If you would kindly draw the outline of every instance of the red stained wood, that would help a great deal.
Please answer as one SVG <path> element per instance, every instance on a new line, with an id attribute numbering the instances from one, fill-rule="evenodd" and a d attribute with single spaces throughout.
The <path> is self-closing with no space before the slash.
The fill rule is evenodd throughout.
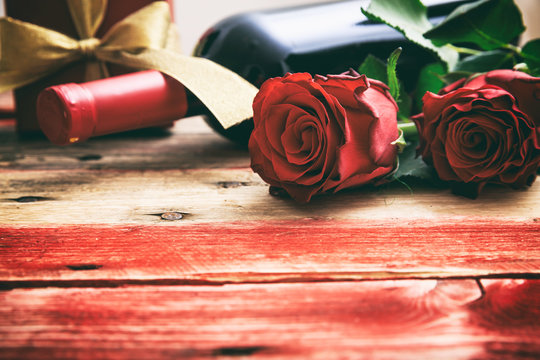
<path id="1" fill-rule="evenodd" d="M 69 289 L 20 289 L 0 293 L 0 357 L 37 358 L 202 358 L 249 355 L 255 358 L 299 358 L 322 359 L 345 358 L 392 359 L 453 359 L 534 358 L 540 356 L 540 324 L 538 318 L 539 280 L 494 280 L 485 286 L 485 296 L 474 280 L 408 280 L 404 281 L 376 281 L 345 283 L 201 286 L 139 286 L 114 289 L 73 288 Z"/>
<path id="2" fill-rule="evenodd" d="M 538 330 L 540 326 L 540 281 L 530 281 L 523 279 L 519 280 L 507 280 L 503 281 L 493 280 L 483 280 L 482 283 L 485 289 L 485 295 L 473 303 L 469 304 L 469 309 L 473 315 L 470 319 L 474 325 L 485 329 L 491 333 L 512 334 L 538 334 Z"/>
<path id="3" fill-rule="evenodd" d="M 540 223 L 486 221 L 410 222 L 400 225 L 386 221 L 377 222 L 305 220 L 301 221 L 260 221 L 254 222 L 181 224 L 177 226 L 112 226 L 0 227 L 0 280 L 4 287 L 21 286 L 27 281 L 32 286 L 46 286 L 48 281 L 58 286 L 63 281 L 101 282 L 102 286 L 120 284 L 124 281 L 140 282 L 159 281 L 163 283 L 210 282 L 257 282 L 374 279 L 463 277 L 470 276 L 521 276 L 538 274 L 540 267 Z"/>
<path id="4" fill-rule="evenodd" d="M 103 137 L 69 147 L 55 147 L 45 140 L 22 141 L 16 136 L 11 93 L 0 94 L 0 359 L 97 359 L 260 358 L 285 359 L 540 359 L 540 185 L 538 181 L 526 192 L 489 186 L 476 202 L 454 196 L 447 190 L 413 186 L 414 196 L 401 186 L 345 192 L 338 195 L 318 198 L 306 207 L 269 196 L 267 186 L 249 170 L 249 153 L 212 132 L 200 117 L 178 121 L 172 130 Z M 167 211 L 183 211 L 186 218 L 177 222 L 164 222 L 158 215 Z"/>

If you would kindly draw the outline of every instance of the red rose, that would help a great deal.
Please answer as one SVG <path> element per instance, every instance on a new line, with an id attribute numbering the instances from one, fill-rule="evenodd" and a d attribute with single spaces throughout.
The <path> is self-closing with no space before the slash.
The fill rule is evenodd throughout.
<path id="1" fill-rule="evenodd" d="M 334 192 L 346 188 L 374 182 L 393 172 L 396 163 L 397 147 L 392 144 L 399 137 L 397 125 L 397 105 L 389 93 L 387 86 L 378 81 L 369 79 L 351 70 L 341 75 L 317 76 L 313 79 L 308 73 L 287 74 L 283 77 L 266 80 L 253 102 L 254 118 L 254 129 L 249 141 L 252 169 L 271 185 L 285 189 L 296 201 L 308 202 L 315 193 Z"/>
<path id="2" fill-rule="evenodd" d="M 493 85 L 501 88 L 507 91 L 515 98 L 520 110 L 529 115 L 533 120 L 538 128 L 540 125 L 540 112 L 538 108 L 540 97 L 540 78 L 533 77 L 523 72 L 505 69 L 491 71 L 470 79 L 462 79 L 446 87 L 439 92 L 439 95 L 445 94 L 459 88 L 463 87 L 471 89 L 478 89 L 486 85 Z"/>
<path id="3" fill-rule="evenodd" d="M 496 70 L 469 80 L 461 80 L 443 89 L 437 95 L 427 92 L 423 99 L 424 103 L 423 112 L 414 118 L 419 132 L 420 140 L 419 153 L 428 164 L 433 165 L 440 178 L 453 183 L 455 191 L 475 198 L 486 183 L 506 184 L 516 188 L 532 184 L 536 177 L 536 172 L 540 164 L 540 79 L 514 70 Z"/>

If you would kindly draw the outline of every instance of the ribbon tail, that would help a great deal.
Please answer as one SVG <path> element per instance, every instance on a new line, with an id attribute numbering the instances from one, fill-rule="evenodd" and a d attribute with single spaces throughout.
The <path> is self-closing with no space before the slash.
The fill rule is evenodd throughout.
<path id="1" fill-rule="evenodd" d="M 85 39 L 94 37 L 105 16 L 107 5 L 107 0 L 94 0 L 90 1 L 70 0 L 66 0 L 67 4 L 76 29 L 80 39 Z"/>
<path id="2" fill-rule="evenodd" d="M 99 52 L 98 59 L 106 61 L 125 65 L 139 69 L 154 69 L 170 76 L 180 82 L 200 99 L 203 104 L 209 109 L 225 129 L 253 117 L 252 103 L 258 89 L 235 73 L 207 59 L 188 56 L 179 54 L 164 50 L 145 49 L 138 52 L 117 51 L 105 52 Z"/>

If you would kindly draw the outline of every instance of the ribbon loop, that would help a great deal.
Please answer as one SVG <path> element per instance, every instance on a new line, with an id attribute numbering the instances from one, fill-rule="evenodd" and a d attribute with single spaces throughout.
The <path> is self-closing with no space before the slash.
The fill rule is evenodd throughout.
<path id="1" fill-rule="evenodd" d="M 106 0 L 69 0 L 70 11 L 83 40 L 74 39 L 61 33 L 32 24 L 9 18 L 0 18 L 0 92 L 28 84 L 57 71 L 68 64 L 82 58 L 87 59 L 87 70 L 102 62 L 114 63 L 137 69 L 156 69 L 171 76 L 183 84 L 201 100 L 226 129 L 252 116 L 252 102 L 258 89 L 231 71 L 206 59 L 186 56 L 170 50 L 176 49 L 176 30 L 170 20 L 169 5 L 163 1 L 156 1 L 133 13 L 114 25 L 101 39 L 96 39 L 94 33 L 104 14 L 106 7 Z M 101 71 L 87 71 L 91 76 L 87 80 L 95 80 Z"/>
<path id="2" fill-rule="evenodd" d="M 85 39 L 78 41 L 78 49 L 81 54 L 86 58 L 95 58 L 95 53 L 98 46 L 100 46 L 101 42 L 99 39 L 95 38 L 91 38 Z"/>

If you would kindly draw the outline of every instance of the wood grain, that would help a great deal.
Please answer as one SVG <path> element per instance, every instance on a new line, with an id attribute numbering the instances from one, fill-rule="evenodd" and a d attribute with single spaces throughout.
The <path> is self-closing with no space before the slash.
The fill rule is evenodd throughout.
<path id="1" fill-rule="evenodd" d="M 57 147 L 42 138 L 17 137 L 12 117 L 13 101 L 10 94 L 0 94 L 0 359 L 202 359 L 206 358 L 381 359 L 540 359 L 540 184 L 524 192 L 489 186 L 476 202 L 455 196 L 445 189 L 412 184 L 413 194 L 401 185 L 350 191 L 318 198 L 308 205 L 299 205 L 287 199 L 269 196 L 267 186 L 249 170 L 249 153 L 212 132 L 200 117 L 178 121 L 172 129 L 154 129 L 98 138 L 68 147 Z M 160 216 L 165 212 L 180 212 L 182 219 L 170 222 Z"/>
<path id="2" fill-rule="evenodd" d="M 200 118 L 179 121 L 172 130 L 100 138 L 68 148 L 53 147 L 44 140 L 16 139 L 12 120 L 0 123 L 0 358 L 241 358 L 490 359 L 539 358 L 538 338 L 540 257 L 540 186 L 538 182 L 525 192 L 489 186 L 477 201 L 451 195 L 447 189 L 413 186 L 413 195 L 401 185 L 355 190 L 318 198 L 308 205 L 298 205 L 290 199 L 269 196 L 268 186 L 249 170 L 249 153 L 211 132 Z M 164 212 L 178 212 L 180 220 L 170 221 L 161 217 Z"/>
<path id="3" fill-rule="evenodd" d="M 470 277 L 489 276 L 540 276 L 540 222 L 523 223 L 467 222 L 446 224 L 438 222 L 380 223 L 351 221 L 297 220 L 194 224 L 171 226 L 67 226 L 43 228 L 33 227 L 0 227 L 0 284 L 4 287 L 31 286 L 66 286 L 70 284 L 92 286 L 114 286 L 125 283 L 154 283 L 179 284 L 191 283 L 266 282 L 377 279 Z"/>
<path id="4" fill-rule="evenodd" d="M 0 169 L 15 170 L 42 169 L 89 169 L 93 170 L 114 169 L 131 169 L 146 170 L 235 167 L 249 167 L 249 156 L 247 150 L 212 132 L 200 116 L 177 121 L 172 129 L 147 129 L 89 139 L 85 142 L 63 147 L 53 145 L 43 137 L 16 137 L 13 126 L 0 127 Z"/>
<path id="5" fill-rule="evenodd" d="M 531 359 L 540 357 L 540 327 L 538 320 L 539 281 L 496 280 L 487 285 L 483 296 L 476 282 L 471 280 L 453 281 L 412 280 L 396 281 L 343 283 L 204 286 L 125 287 L 117 289 L 91 289 L 83 288 L 61 289 L 21 289 L 0 293 L 0 358 L 109 358 L 122 359 L 223 358 L 244 357 L 255 358 L 330 359 L 335 358 L 364 359 Z"/>
<path id="6" fill-rule="evenodd" d="M 269 195 L 267 185 L 248 168 L 226 169 L 164 170 L 160 171 L 138 170 L 121 171 L 117 170 L 49 170 L 0 171 L 0 224 L 132 224 L 145 225 L 164 224 L 158 217 L 151 215 L 169 211 L 188 213 L 183 222 L 219 222 L 245 220 L 284 220 L 310 218 L 339 220 L 344 219 L 367 220 L 392 220 L 399 224 L 406 221 L 423 219 L 456 222 L 474 218 L 503 222 L 508 220 L 530 222 L 540 217 L 540 181 L 525 191 L 515 191 L 498 187 L 488 187 L 477 201 L 452 195 L 448 189 L 417 188 L 412 195 L 406 188 L 398 184 L 388 188 L 376 189 L 368 188 L 342 192 L 334 196 L 323 196 L 306 205 L 297 204 L 293 200 L 278 198 Z M 23 203 L 16 200 L 22 197 L 38 197 L 41 201 Z"/>
<path id="7" fill-rule="evenodd" d="M 298 205 L 291 200 L 269 196 L 267 185 L 249 169 L 249 156 L 246 150 L 239 148 L 211 131 L 199 117 L 178 121 L 169 135 L 109 137 L 99 138 L 71 147 L 50 146 L 45 140 L 23 141 L 16 138 L 13 131 L 0 127 L 0 224 L 126 224 L 153 225 L 161 222 L 154 214 L 170 211 L 189 213 L 184 222 L 206 222 L 248 220 L 284 220 L 308 218 L 377 220 L 381 219 L 401 221 L 424 219 L 437 219 L 458 222 L 465 219 L 478 218 L 529 222 L 540 217 L 540 186 L 538 181 L 527 191 L 517 191 L 489 185 L 479 199 L 474 201 L 450 194 L 449 190 L 412 184 L 412 195 L 404 186 L 397 184 L 377 189 L 369 188 L 346 191 L 334 196 L 321 196 L 308 205 Z M 24 203 L 16 201 L 22 197 L 35 197 L 43 201 Z"/>

